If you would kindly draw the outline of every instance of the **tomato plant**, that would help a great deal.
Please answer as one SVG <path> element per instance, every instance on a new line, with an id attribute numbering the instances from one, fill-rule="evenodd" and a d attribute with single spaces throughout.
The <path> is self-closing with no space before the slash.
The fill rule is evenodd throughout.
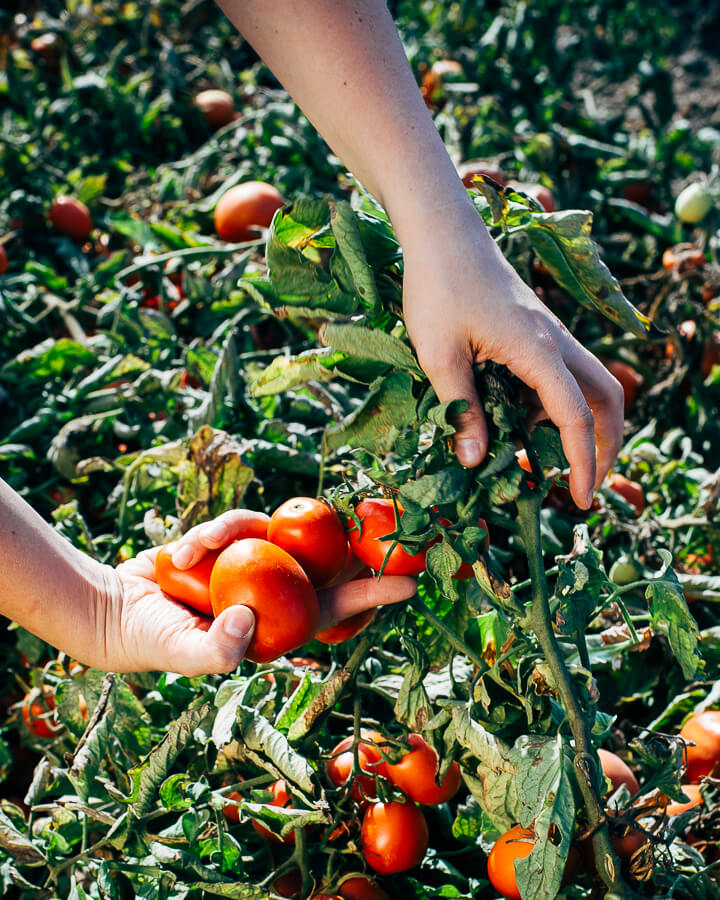
<path id="1" fill-rule="evenodd" d="M 285 550 L 299 562 L 315 587 L 320 587 L 331 581 L 342 569 L 345 564 L 347 555 L 347 539 L 340 518 L 330 505 L 319 500 L 305 497 L 298 497 L 286 501 L 274 511 L 269 522 L 267 534 L 268 540 Z"/>
<path id="2" fill-rule="evenodd" d="M 246 656 L 255 662 L 268 662 L 308 642 L 316 634 L 319 617 L 319 608 L 316 593 L 303 569 L 288 553 L 270 542 L 255 538 L 245 538 L 234 543 L 222 551 L 215 563 L 210 578 L 210 593 L 213 611 L 216 616 L 231 605 L 239 604 L 247 606 L 253 610 L 256 622 L 254 634 Z"/>
<path id="3" fill-rule="evenodd" d="M 268 786 L 267 790 L 272 794 L 272 798 L 267 804 L 280 807 L 287 807 L 291 806 L 292 800 L 292 795 L 285 781 L 286 780 L 280 779 Z M 295 835 L 294 831 L 290 831 L 285 837 L 279 837 L 259 822 L 259 821 L 252 819 L 252 826 L 256 833 L 267 840 L 274 843 L 295 844 Z"/>
<path id="4" fill-rule="evenodd" d="M 379 874 L 386 875 L 404 871 L 412 868 L 420 863 L 425 855 L 429 841 L 428 827 L 422 812 L 412 803 L 391 802 L 370 804 L 363 818 L 361 834 L 363 856 L 370 867 Z"/>

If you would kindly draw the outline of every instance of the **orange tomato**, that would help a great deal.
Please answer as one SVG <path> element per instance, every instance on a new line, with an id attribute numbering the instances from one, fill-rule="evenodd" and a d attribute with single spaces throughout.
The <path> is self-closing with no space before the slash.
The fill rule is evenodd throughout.
<path id="1" fill-rule="evenodd" d="M 665 807 L 666 814 L 670 816 L 675 815 L 679 815 L 704 803 L 700 791 L 700 784 L 689 784 L 683 786 L 683 791 L 690 799 L 687 801 L 669 801 Z"/>
<path id="2" fill-rule="evenodd" d="M 178 542 L 174 541 L 162 547 L 157 555 L 155 563 L 155 574 L 158 585 L 168 594 L 175 599 L 185 603 L 206 616 L 212 616 L 212 608 L 209 583 L 212 570 L 221 550 L 208 551 L 204 557 L 192 568 L 183 570 L 176 568 L 172 561 L 172 554 Z"/>
<path id="3" fill-rule="evenodd" d="M 535 839 L 534 832 L 515 825 L 496 841 L 489 855 L 487 866 L 489 879 L 494 887 L 501 895 L 509 900 L 521 900 L 521 895 L 517 883 L 515 869 L 515 860 L 527 857 L 532 851 Z"/>
<path id="4" fill-rule="evenodd" d="M 610 489 L 625 499 L 630 505 L 634 507 L 636 515 L 640 515 L 645 507 L 645 499 L 643 490 L 640 483 L 630 480 L 623 475 L 618 473 L 613 473 L 607 477 L 607 484 Z"/>
<path id="5" fill-rule="evenodd" d="M 298 561 L 314 585 L 320 587 L 331 581 L 342 569 L 346 561 L 348 544 L 342 522 L 333 508 L 320 500 L 306 497 L 296 497 L 285 502 L 273 512 L 267 530 L 267 539 L 283 549 Z"/>
<path id="6" fill-rule="evenodd" d="M 680 735 L 684 740 L 693 742 L 695 746 L 687 746 L 687 768 L 686 777 L 690 783 L 697 783 L 703 776 L 711 774 L 720 764 L 720 710 L 707 710 L 691 717 L 682 727 Z"/>
<path id="7" fill-rule="evenodd" d="M 240 808 L 233 804 L 228 804 L 223 807 L 223 813 L 226 819 L 232 823 L 236 824 L 239 822 L 240 814 Z M 227 794 L 227 799 L 237 801 L 241 801 L 245 798 L 238 792 L 234 791 Z"/>
<path id="8" fill-rule="evenodd" d="M 222 551 L 215 563 L 210 578 L 210 593 L 213 612 L 215 616 L 231 605 L 240 604 L 251 608 L 255 615 L 255 630 L 246 655 L 252 662 L 269 662 L 308 642 L 316 634 L 320 613 L 316 592 L 299 563 L 281 548 L 267 541 L 254 538 L 246 538 L 235 542 Z"/>
<path id="9" fill-rule="evenodd" d="M 215 209 L 214 219 L 217 235 L 224 240 L 236 242 L 252 240 L 258 236 L 258 228 L 268 228 L 275 212 L 282 207 L 284 201 L 277 189 L 271 185 L 260 181 L 250 181 L 232 187 L 222 195 Z"/>
<path id="10" fill-rule="evenodd" d="M 53 692 L 48 689 L 41 695 L 37 695 L 37 692 L 32 692 L 25 695 L 21 709 L 23 719 L 27 727 L 36 737 L 45 738 L 53 738 L 62 731 L 62 727 L 55 720 L 52 712 L 55 708 L 55 701 Z"/>
<path id="11" fill-rule="evenodd" d="M 454 761 L 439 786 L 435 778 L 438 760 L 436 752 L 419 734 L 411 733 L 407 739 L 412 749 L 395 764 L 387 764 L 387 777 L 413 801 L 427 805 L 437 805 L 447 801 L 456 794 L 462 783 L 461 773 L 457 763 Z"/>
<path id="12" fill-rule="evenodd" d="M 213 129 L 219 128 L 231 122 L 235 116 L 235 108 L 232 96 L 225 91 L 216 89 L 203 90 L 195 96 L 194 102 L 202 114 L 208 126 Z"/>
<path id="13" fill-rule="evenodd" d="M 86 205 L 74 197 L 59 195 L 52 204 L 49 211 L 49 217 L 54 229 L 59 233 L 69 237 L 81 243 L 87 240 L 94 227 L 90 213 Z"/>

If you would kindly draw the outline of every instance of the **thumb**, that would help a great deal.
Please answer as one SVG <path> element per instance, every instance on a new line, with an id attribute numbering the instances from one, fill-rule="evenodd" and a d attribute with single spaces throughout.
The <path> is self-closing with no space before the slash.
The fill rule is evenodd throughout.
<path id="1" fill-rule="evenodd" d="M 179 632 L 170 651 L 169 670 L 190 677 L 209 674 L 220 674 L 233 671 L 243 659 L 254 634 L 255 618 L 252 609 L 238 605 L 229 607 L 213 620 L 208 629 L 194 628 Z"/>
<path id="2" fill-rule="evenodd" d="M 457 430 L 454 439 L 454 447 L 459 463 L 468 468 L 479 465 L 487 452 L 488 436 L 486 420 L 476 389 L 472 364 L 467 358 L 456 355 L 445 361 L 444 365 L 434 367 L 433 372 L 426 370 L 441 403 L 457 400 L 466 400 L 467 410 L 456 417 L 455 424 Z"/>

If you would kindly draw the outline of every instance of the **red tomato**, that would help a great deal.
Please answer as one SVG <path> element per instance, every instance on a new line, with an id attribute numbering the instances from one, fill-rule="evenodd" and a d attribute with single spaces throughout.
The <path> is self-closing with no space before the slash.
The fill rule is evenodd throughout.
<path id="1" fill-rule="evenodd" d="M 638 482 L 632 481 L 621 474 L 614 473 L 608 476 L 607 484 L 610 489 L 619 495 L 635 508 L 636 514 L 639 516 L 645 508 L 645 499 L 642 487 Z"/>
<path id="2" fill-rule="evenodd" d="M 7 271 L 9 264 L 7 254 L 3 244 L 0 243 L 0 275 L 5 273 Z"/>
<path id="3" fill-rule="evenodd" d="M 603 363 L 609 372 L 619 381 L 623 389 L 624 395 L 624 407 L 626 414 L 634 402 L 640 386 L 643 380 L 641 375 L 630 366 L 624 362 L 617 360 L 611 360 Z"/>
<path id="4" fill-rule="evenodd" d="M 208 126 L 213 129 L 219 128 L 231 122 L 235 116 L 235 108 L 232 96 L 225 91 L 216 89 L 209 89 L 199 92 L 194 99 L 195 104 L 202 114 Z"/>
<path id="5" fill-rule="evenodd" d="M 375 882 L 366 876 L 352 876 L 340 884 L 339 889 L 342 900 L 390 900 L 390 895 Z"/>
<path id="6" fill-rule="evenodd" d="M 315 637 L 322 642 L 328 644 L 338 644 L 353 638 L 363 631 L 370 623 L 374 617 L 376 609 L 369 609 L 351 616 L 328 628 L 318 633 Z"/>
<path id="7" fill-rule="evenodd" d="M 613 791 L 618 789 L 622 784 L 626 785 L 631 796 L 633 796 L 639 792 L 639 784 L 634 774 L 627 764 L 618 756 L 614 753 L 601 748 L 597 751 L 601 764 L 603 774 L 611 781 Z"/>
<path id="8" fill-rule="evenodd" d="M 282 207 L 284 201 L 277 189 L 271 185 L 260 181 L 250 181 L 232 187 L 223 194 L 216 207 L 214 215 L 215 228 L 219 237 L 227 241 L 245 241 L 255 239 L 258 235 L 259 227 L 268 228 L 275 212 Z"/>
<path id="9" fill-rule="evenodd" d="M 62 731 L 62 727 L 55 720 L 52 712 L 55 708 L 54 694 L 49 689 L 43 696 L 39 696 L 35 699 L 30 699 L 35 695 L 30 693 L 25 696 L 22 707 L 22 716 L 26 726 L 36 737 L 45 738 L 52 738 Z"/>
<path id="10" fill-rule="evenodd" d="M 299 900 L 302 883 L 302 875 L 298 869 L 292 869 L 275 880 L 272 886 L 273 892 L 292 900 Z"/>
<path id="11" fill-rule="evenodd" d="M 441 783 L 437 785 L 435 779 L 438 760 L 436 752 L 419 734 L 411 733 L 407 738 L 412 750 L 404 755 L 397 764 L 387 764 L 387 777 L 413 801 L 427 805 L 437 805 L 448 800 L 458 792 L 462 782 L 459 766 L 454 761 Z"/>
<path id="12" fill-rule="evenodd" d="M 222 551 L 213 568 L 210 580 L 210 592 L 213 611 L 215 616 L 228 607 L 237 604 L 248 606 L 255 614 L 256 626 L 246 657 L 254 662 L 269 662 L 308 642 L 316 633 L 320 614 L 316 592 L 303 569 L 287 552 L 268 541 L 252 538 L 246 538 L 235 542 Z"/>
<path id="13" fill-rule="evenodd" d="M 700 785 L 696 784 L 683 785 L 683 792 L 690 798 L 689 801 L 669 801 L 665 807 L 665 811 L 667 815 L 679 815 L 704 803 L 700 791 Z"/>
<path id="14" fill-rule="evenodd" d="M 284 808 L 291 806 L 292 797 L 284 780 L 280 779 L 272 784 L 266 789 L 273 794 L 273 799 L 267 804 Z M 257 821 L 252 820 L 252 826 L 259 835 L 271 842 L 288 844 L 295 843 L 295 834 L 293 830 L 283 838 L 277 837 L 267 828 Z"/>
<path id="15" fill-rule="evenodd" d="M 488 877 L 494 887 L 502 896 L 511 900 L 521 900 L 521 895 L 517 885 L 515 866 L 515 860 L 527 857 L 532 851 L 535 839 L 534 832 L 516 825 L 498 839 L 491 850 L 487 863 Z"/>
<path id="16" fill-rule="evenodd" d="M 240 814 L 240 808 L 233 804 L 228 804 L 223 807 L 223 813 L 226 819 L 231 822 L 236 824 L 239 822 Z M 237 801 L 241 801 L 245 798 L 238 792 L 234 791 L 227 794 L 227 799 Z"/>
<path id="17" fill-rule="evenodd" d="M 387 875 L 408 870 L 419 864 L 425 856 L 429 841 L 428 827 L 423 814 L 414 803 L 389 802 L 391 803 L 376 803 L 369 806 L 364 816 L 361 829 L 361 843 L 363 856 L 370 867 L 380 874 Z"/>
<path id="18" fill-rule="evenodd" d="M 365 498 L 354 509 L 362 524 L 362 531 L 350 522 L 349 540 L 355 556 L 376 571 L 380 571 L 386 556 L 393 543 L 391 539 L 381 540 L 385 535 L 395 532 L 395 508 L 392 500 L 383 498 Z M 408 554 L 398 543 L 392 552 L 383 571 L 388 575 L 415 575 L 425 569 L 425 549 L 415 555 Z M 398 503 L 398 514 L 402 515 L 404 510 Z"/>
<path id="19" fill-rule="evenodd" d="M 358 776 L 352 785 L 351 796 L 359 802 L 366 798 L 375 798 L 376 792 L 375 775 L 387 777 L 387 766 L 376 744 L 383 745 L 383 737 L 378 732 L 362 730 L 361 735 L 362 739 L 358 746 L 358 759 L 361 769 L 368 776 Z M 344 786 L 351 777 L 354 759 L 353 750 L 354 736 L 349 736 L 338 743 L 326 765 L 326 771 L 333 784 L 338 787 Z"/>
<path id="20" fill-rule="evenodd" d="M 322 586 L 333 579 L 343 568 L 347 555 L 347 541 L 341 520 L 331 506 L 317 499 L 298 497 L 287 501 L 275 510 L 268 525 L 267 539 L 283 549 L 298 561 L 316 588 Z"/>
<path id="21" fill-rule="evenodd" d="M 208 551 L 201 561 L 191 568 L 183 570 L 176 568 L 172 561 L 172 554 L 178 542 L 176 541 L 163 546 L 157 555 L 155 563 L 155 575 L 158 585 L 169 595 L 207 616 L 212 616 L 212 608 L 209 585 L 212 569 L 222 550 Z"/>
<path id="22" fill-rule="evenodd" d="M 94 226 L 89 210 L 85 204 L 73 197 L 59 195 L 52 204 L 49 211 L 49 217 L 54 229 L 59 233 L 67 236 L 79 242 L 83 242 L 87 240 Z"/>
<path id="23" fill-rule="evenodd" d="M 680 736 L 687 741 L 692 741 L 696 746 L 687 746 L 687 769 L 686 776 L 689 782 L 696 783 L 704 776 L 711 774 L 716 767 L 720 766 L 720 710 L 707 710 L 693 716 L 685 723 L 680 732 Z"/>

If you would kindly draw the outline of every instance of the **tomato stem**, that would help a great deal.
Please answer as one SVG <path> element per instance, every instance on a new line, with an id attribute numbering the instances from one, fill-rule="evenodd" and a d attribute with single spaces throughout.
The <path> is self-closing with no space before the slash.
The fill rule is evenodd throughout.
<path id="1" fill-rule="evenodd" d="M 436 630 L 440 632 L 453 647 L 463 654 L 481 671 L 487 671 L 489 667 L 487 663 L 461 638 L 429 609 L 417 594 L 409 601 L 415 610 L 428 620 Z"/>
<path id="2" fill-rule="evenodd" d="M 619 862 L 611 847 L 607 824 L 600 797 L 600 768 L 592 740 L 590 724 L 582 709 L 568 670 L 556 640 L 553 630 L 541 543 L 539 512 L 542 498 L 539 494 L 520 496 L 517 501 L 518 519 L 518 531 L 526 553 L 532 585 L 532 602 L 529 615 L 530 621 L 552 673 L 564 708 L 566 712 L 575 744 L 575 776 L 584 801 L 593 835 L 592 839 L 597 871 L 610 892 L 620 898 L 632 898 L 637 896 L 622 878 Z"/>

